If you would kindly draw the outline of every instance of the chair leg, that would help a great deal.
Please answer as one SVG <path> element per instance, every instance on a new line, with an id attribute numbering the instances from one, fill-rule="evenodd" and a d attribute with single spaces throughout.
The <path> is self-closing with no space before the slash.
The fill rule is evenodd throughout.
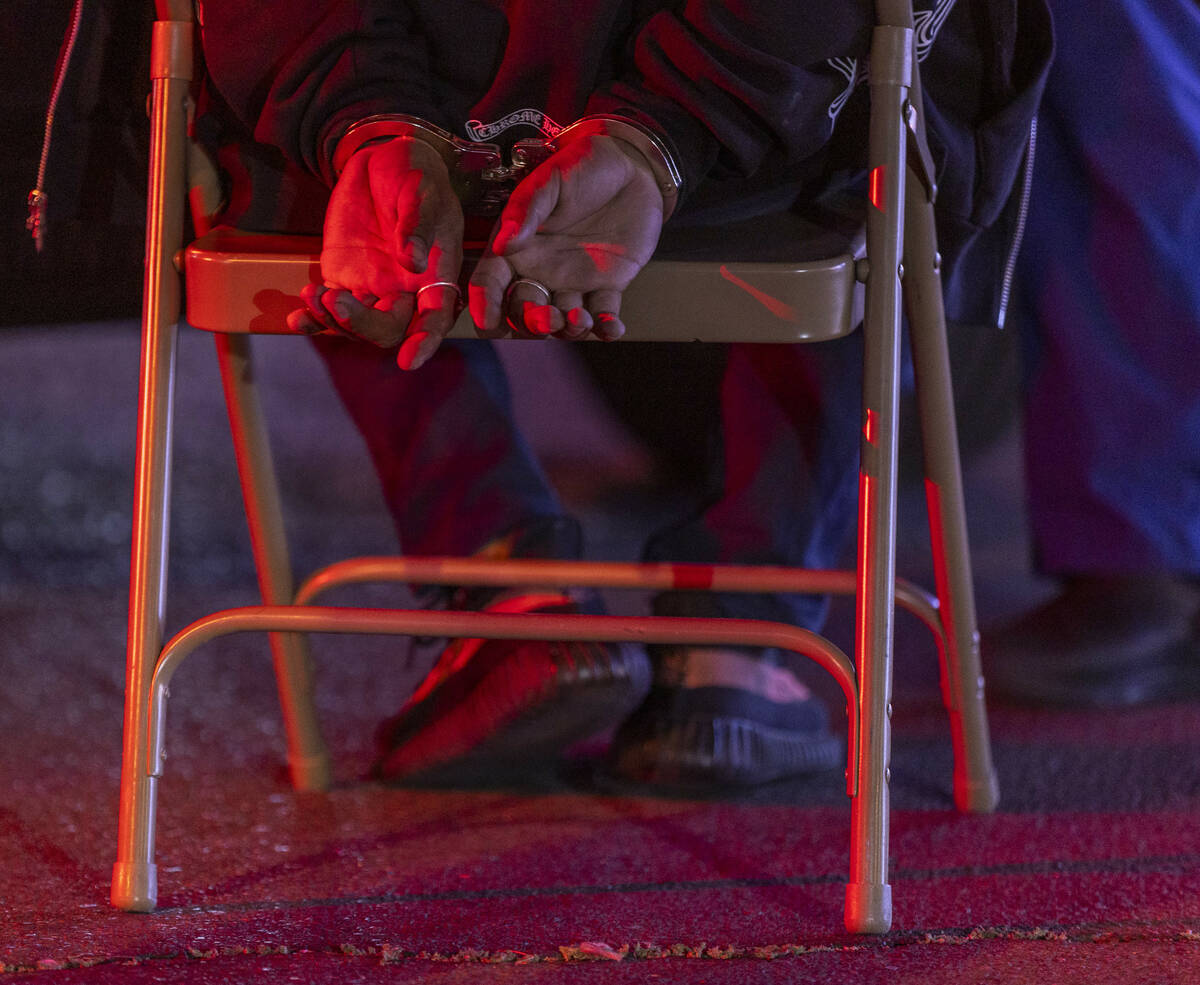
<path id="1" fill-rule="evenodd" d="M 291 604 L 294 600 L 293 578 L 283 524 L 279 493 L 263 415 L 254 382 L 248 336 L 218 333 L 215 340 L 261 594 L 265 604 Z M 330 758 L 319 728 L 313 700 L 312 664 L 306 636 L 293 633 L 272 633 L 270 641 L 288 743 L 290 773 L 296 790 L 328 790 L 331 775 Z"/>
<path id="2" fill-rule="evenodd" d="M 852 783 L 850 879 L 846 888 L 845 923 L 848 930 L 860 933 L 885 933 L 892 925 L 892 896 L 888 881 L 892 666 L 895 588 L 895 540 L 897 485 L 902 253 L 905 214 L 906 158 L 905 108 L 911 76 L 911 8 L 891 10 L 895 25 L 886 20 L 883 6 L 872 40 L 871 113 L 868 147 L 870 182 L 867 234 L 866 308 L 864 321 L 863 406 L 860 472 L 855 651 L 858 686 L 860 739 Z"/>
<path id="3" fill-rule="evenodd" d="M 157 904 L 157 884 L 154 851 L 157 776 L 151 775 L 148 748 L 150 687 L 162 646 L 166 592 L 171 419 L 181 288 L 173 257 L 183 239 L 183 186 L 188 72 L 165 68 L 172 64 L 161 52 L 190 50 L 190 24 L 174 24 L 155 31 L 151 104 L 151 136 L 140 377 L 127 646 L 126 686 L 117 847 L 110 900 L 119 909 L 148 912 Z"/>
<path id="4" fill-rule="evenodd" d="M 170 436 L 177 333 L 173 312 L 162 313 L 154 303 L 148 304 L 143 334 L 131 560 L 123 750 L 120 787 L 117 860 L 112 873 L 111 902 L 120 909 L 138 912 L 152 912 L 157 902 L 157 876 L 154 854 L 157 776 L 151 775 L 148 750 L 150 689 L 153 674 L 162 646 L 165 600 L 169 511 Z"/>
<path id="5" fill-rule="evenodd" d="M 846 892 L 846 928 L 857 933 L 883 933 L 890 929 L 892 920 L 891 888 L 888 884 L 892 666 L 894 610 L 899 340 L 884 331 L 866 329 L 863 456 L 860 474 L 855 651 L 858 678 L 860 738 L 851 816 L 851 870 Z"/>
<path id="6" fill-rule="evenodd" d="M 897 441 L 899 357 L 898 332 L 887 324 L 898 320 L 898 290 L 894 318 L 888 312 L 868 309 L 864 332 L 864 418 L 859 491 L 855 653 L 858 678 L 860 738 L 852 805 L 850 880 L 846 888 L 846 928 L 857 933 L 882 933 L 891 928 L 891 888 L 888 882 L 892 664 L 894 609 Z"/>
<path id="7" fill-rule="evenodd" d="M 950 719 L 955 762 L 953 795 L 960 811 L 989 812 L 999 801 L 999 788 L 991 756 L 970 561 L 954 403 L 940 277 L 937 267 L 933 212 L 918 181 L 909 180 L 906 216 L 905 299 L 908 312 L 924 454 L 928 513 L 937 592 L 947 645 L 943 657 L 943 695 Z"/>

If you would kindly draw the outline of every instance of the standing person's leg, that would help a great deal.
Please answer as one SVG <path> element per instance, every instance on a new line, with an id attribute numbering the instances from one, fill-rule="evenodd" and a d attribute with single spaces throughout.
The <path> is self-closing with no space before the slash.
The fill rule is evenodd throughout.
<path id="1" fill-rule="evenodd" d="M 564 511 L 513 420 L 507 380 L 491 345 L 483 342 L 446 343 L 420 371 L 399 371 L 394 352 L 343 339 L 317 338 L 317 345 L 341 398 L 362 434 L 373 459 L 405 553 L 570 558 L 581 554 L 580 526 Z M 649 665 L 639 648 L 582 643 L 462 639 L 449 641 L 428 675 L 403 709 L 380 730 L 382 756 L 377 773 L 388 779 L 528 768 L 536 758 L 552 759 L 566 747 L 619 721 L 642 699 L 649 684 Z M 478 590 L 453 593 L 447 603 L 455 607 L 514 612 L 577 610 L 580 602 L 558 590 L 511 592 Z"/>
<path id="2" fill-rule="evenodd" d="M 1034 193 L 1022 255 L 1022 315 L 1030 333 L 1026 439 L 1031 526 L 1040 569 L 1065 580 L 1061 596 L 988 639 L 989 678 L 997 690 L 1018 698 L 1056 703 L 1121 704 L 1167 696 L 1200 679 L 1200 634 L 1193 622 L 1198 596 L 1189 581 L 1200 577 L 1200 114 L 1200 9 L 1189 0 L 1108 2 L 1096 10 L 1053 0 L 1059 47 L 1040 115 Z"/>
<path id="3" fill-rule="evenodd" d="M 809 346 L 730 346 L 720 390 L 721 424 L 710 500 L 703 512 L 656 536 L 646 551 L 650 560 L 792 565 L 826 569 L 837 565 L 854 531 L 860 403 L 861 337 L 857 334 L 836 342 Z M 842 744 L 830 735 L 826 711 L 792 669 L 793 657 L 774 651 L 659 647 L 652 655 L 656 680 L 645 703 L 618 732 L 613 755 L 615 769 L 626 777 L 650 783 L 748 784 L 833 766 L 841 760 Z M 654 600 L 657 614 L 773 619 L 819 631 L 828 606 L 824 598 L 672 592 Z"/>

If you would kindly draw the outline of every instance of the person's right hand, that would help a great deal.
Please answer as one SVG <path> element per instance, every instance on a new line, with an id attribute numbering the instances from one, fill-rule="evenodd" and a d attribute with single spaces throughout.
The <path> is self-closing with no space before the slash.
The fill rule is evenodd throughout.
<path id="1" fill-rule="evenodd" d="M 519 336 L 581 338 L 591 333 L 604 340 L 619 338 L 625 331 L 619 316 L 622 293 L 654 253 L 663 223 L 664 197 L 644 156 L 633 146 L 609 136 L 590 136 L 557 151 L 518 184 L 505 207 L 489 247 L 470 278 L 470 309 L 478 334 L 492 338 L 511 331 Z M 551 295 L 534 300 L 523 293 L 530 288 L 520 280 L 531 280 Z"/>
<path id="2" fill-rule="evenodd" d="M 287 321 L 293 330 L 308 333 L 329 329 L 386 347 L 399 346 L 397 362 L 402 369 L 416 369 L 432 355 L 453 326 L 460 305 L 457 289 L 434 285 L 442 281 L 457 284 L 462 261 L 463 214 L 443 160 L 429 145 L 410 137 L 400 137 L 354 152 L 334 189 L 325 216 L 321 262 L 323 285 L 308 285 L 301 294 L 307 308 L 294 311 Z"/>

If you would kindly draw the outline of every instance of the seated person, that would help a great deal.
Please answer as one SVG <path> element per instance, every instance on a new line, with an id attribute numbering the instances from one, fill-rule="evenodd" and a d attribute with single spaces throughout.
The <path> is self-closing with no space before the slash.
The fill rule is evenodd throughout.
<path id="1" fill-rule="evenodd" d="M 444 341 L 464 302 L 481 335 L 619 339 L 621 293 L 666 236 L 802 208 L 861 222 L 867 104 L 866 61 L 875 11 L 867 0 L 818 9 L 771 0 L 662 2 L 518 0 L 380 0 L 244 4 L 207 0 L 201 5 L 208 95 L 199 127 L 233 178 L 224 220 L 251 229 L 323 230 L 322 285 L 310 291 L 292 326 L 312 333 L 333 380 L 372 456 L 406 553 L 573 557 L 581 552 L 578 526 L 563 510 L 513 424 L 506 381 L 489 343 Z M 381 776 L 428 776 L 463 766 L 522 765 L 618 723 L 614 767 L 628 778 L 649 782 L 754 783 L 834 765 L 841 756 L 824 711 L 781 653 L 661 647 L 648 655 L 631 646 L 462 640 L 450 642 L 425 681 L 385 731 Z M 729 347 L 721 393 L 721 422 L 711 504 L 651 543 L 651 559 L 833 566 L 852 530 L 857 453 L 859 342 L 853 337 L 815 347 Z M 947 281 L 959 313 L 988 307 L 990 292 L 966 290 L 1005 248 L 1006 209 L 1053 42 L 1042 0 L 935 0 L 916 12 L 932 140 L 943 183 L 940 220 Z M 497 142 L 506 153 L 519 138 L 554 139 L 549 158 L 520 176 L 506 201 L 483 208 L 448 161 L 441 129 L 466 142 Z M 774 617 L 818 630 L 825 610 L 821 599 L 671 593 L 654 601 L 658 613 Z M 448 604 L 501 611 L 568 610 L 593 603 L 562 594 L 461 591 Z M 484 221 L 486 248 L 462 292 L 464 241 Z"/>

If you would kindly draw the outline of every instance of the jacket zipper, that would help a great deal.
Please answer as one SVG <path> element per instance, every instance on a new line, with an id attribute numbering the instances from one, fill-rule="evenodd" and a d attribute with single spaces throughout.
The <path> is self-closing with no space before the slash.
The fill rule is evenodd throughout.
<path id="1" fill-rule="evenodd" d="M 28 214 L 25 225 L 33 237 L 38 253 L 42 250 L 44 239 L 44 223 L 46 211 L 46 193 L 44 189 L 47 164 L 52 136 L 55 113 L 75 46 L 79 30 L 83 0 L 75 0 L 71 21 L 61 59 L 57 68 L 50 100 L 46 114 L 42 144 L 35 187 L 31 190 L 27 198 Z"/>
<path id="2" fill-rule="evenodd" d="M 1030 204 L 1037 136 L 1037 116 L 1031 122 L 1027 151 L 1025 160 L 1020 203 L 1018 211 L 1016 227 L 1004 269 L 1000 298 L 996 321 L 999 330 L 1005 327 L 1011 296 L 1017 261 L 1026 226 Z"/>

